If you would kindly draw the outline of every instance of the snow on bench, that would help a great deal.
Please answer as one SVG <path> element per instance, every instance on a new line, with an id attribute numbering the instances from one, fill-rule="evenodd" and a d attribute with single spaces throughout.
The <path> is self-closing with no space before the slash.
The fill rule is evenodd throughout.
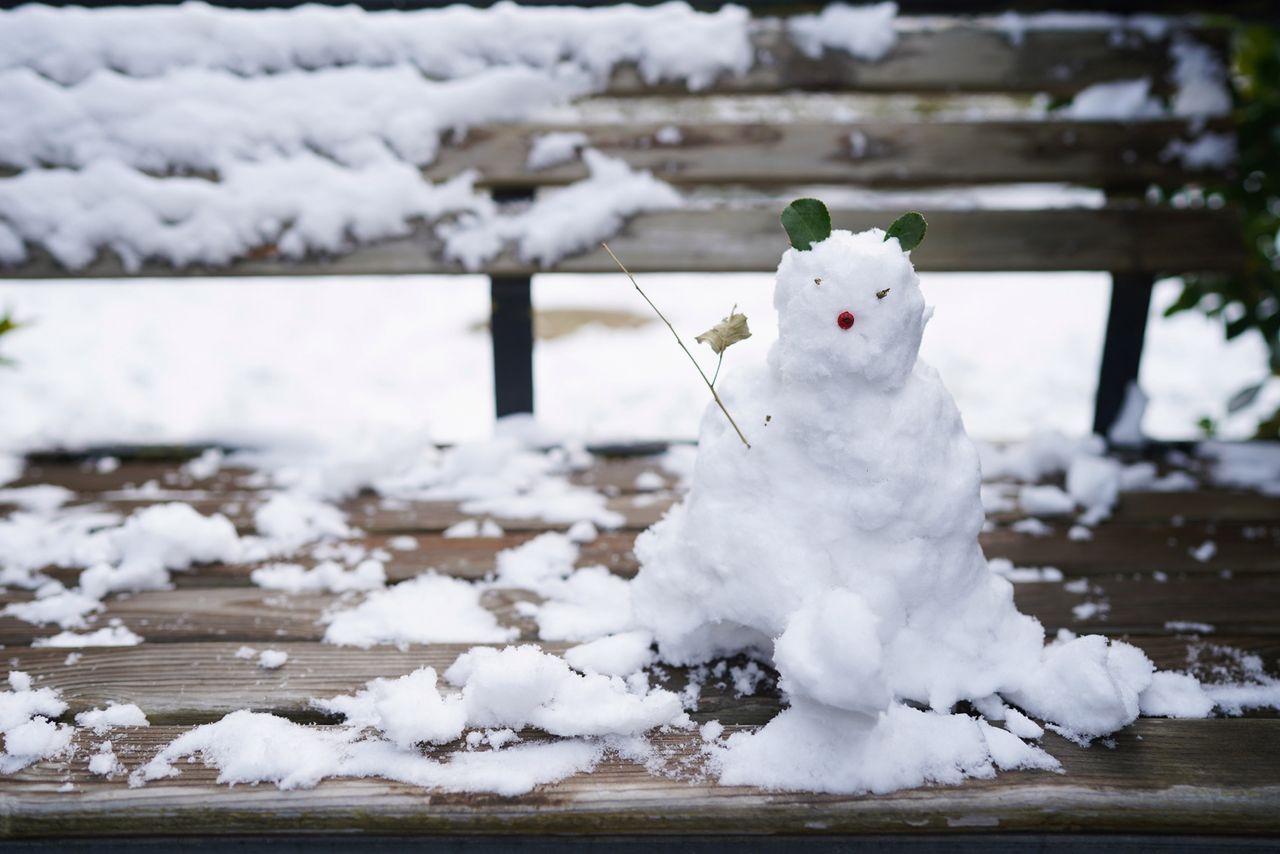
<path id="1" fill-rule="evenodd" d="M 635 272 L 771 271 L 784 242 L 775 217 L 791 186 L 810 185 L 831 204 L 837 228 L 880 226 L 906 207 L 920 208 L 935 225 L 915 261 L 924 270 L 1107 270 L 1119 276 L 1112 307 L 1118 332 L 1108 337 L 1095 428 L 1107 432 L 1136 373 L 1141 327 L 1154 275 L 1238 269 L 1243 262 L 1236 210 L 1211 206 L 1145 204 L 1141 195 L 1152 183 L 1172 188 L 1219 178 L 1232 163 L 1224 32 L 1181 18 L 1061 14 L 950 19 L 898 17 L 891 2 L 778 18 L 754 18 L 737 6 L 706 14 L 676 2 L 651 8 L 465 8 L 380 12 L 315 7 L 247 12 L 188 3 L 175 7 L 93 10 L 29 5 L 0 14 L 0 276 L 32 278 L 204 275 L 400 274 L 481 271 L 492 276 L 498 414 L 532 410 L 528 277 L 537 271 L 602 272 L 616 269 L 597 244 L 608 237 Z M 931 119 L 894 117 L 856 96 L 930 98 Z M 1074 99 L 1065 110 L 1049 111 L 1028 92 Z"/>

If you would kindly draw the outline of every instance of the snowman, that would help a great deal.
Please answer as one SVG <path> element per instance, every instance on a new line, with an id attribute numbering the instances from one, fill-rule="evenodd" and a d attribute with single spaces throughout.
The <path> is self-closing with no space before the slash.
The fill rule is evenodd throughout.
<path id="1" fill-rule="evenodd" d="M 903 241 L 910 228 L 832 231 L 796 229 L 777 271 L 774 297 L 780 331 L 764 366 L 735 374 L 717 389 L 727 411 L 711 405 L 703 418 L 690 493 L 635 544 L 641 568 L 631 590 L 637 622 L 652 631 L 664 661 L 688 665 L 745 651 L 775 665 L 789 707 L 759 732 L 736 735 L 718 747 L 722 781 L 791 789 L 850 792 L 878 791 L 993 774 L 996 767 L 1055 767 L 1056 760 L 1025 740 L 1043 733 L 1028 713 L 1083 741 L 1124 726 L 1138 715 L 1140 694 L 1151 685 L 1153 668 L 1141 650 L 1099 637 L 1063 639 L 1047 648 L 1041 623 L 1016 610 L 1011 583 L 990 571 L 977 539 L 984 520 L 978 454 L 940 377 L 917 354 L 930 315 L 908 253 L 923 231 Z M 741 441 L 725 414 L 731 412 L 751 443 Z M 803 200 L 809 213 L 827 214 L 819 202 Z"/>

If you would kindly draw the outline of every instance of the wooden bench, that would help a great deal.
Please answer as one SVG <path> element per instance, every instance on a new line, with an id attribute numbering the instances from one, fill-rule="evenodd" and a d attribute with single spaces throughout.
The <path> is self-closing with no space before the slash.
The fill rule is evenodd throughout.
<path id="1" fill-rule="evenodd" d="M 1153 282 L 1161 275 L 1236 270 L 1244 261 L 1238 213 L 1228 208 L 1181 208 L 1143 201 L 1150 185 L 1173 187 L 1223 178 L 1221 169 L 1189 170 L 1168 155 L 1169 145 L 1207 129 L 1184 120 L 933 120 L 923 115 L 909 120 L 764 124 L 678 121 L 679 143 L 652 144 L 660 123 L 632 122 L 578 127 L 594 147 L 682 188 L 724 198 L 742 186 L 782 195 L 799 185 L 891 190 L 1050 182 L 1102 189 L 1108 202 L 1102 208 L 923 210 L 931 224 L 929 239 L 914 255 L 923 271 L 1109 271 L 1113 288 L 1095 407 L 1094 430 L 1106 434 L 1138 372 Z M 940 24 L 900 18 L 897 47 L 874 63 L 831 50 L 817 59 L 805 55 L 776 28 L 760 28 L 753 36 L 757 61 L 746 75 L 723 77 L 697 95 L 731 97 L 792 92 L 922 96 L 989 95 L 1070 97 L 1092 84 L 1147 76 L 1156 92 L 1169 92 L 1171 33 L 1184 31 L 1223 55 L 1228 41 L 1226 31 L 1175 25 L 1168 34 L 1114 39 L 1109 28 L 1031 29 L 1014 39 L 984 19 L 961 19 Z M 786 244 L 776 219 L 781 203 L 688 208 L 634 217 L 610 243 L 635 272 L 773 271 Z M 459 273 L 462 267 L 442 258 L 439 242 L 425 225 L 417 233 L 336 256 L 286 261 L 269 244 L 225 268 L 173 269 L 156 262 L 128 274 L 117 257 L 104 255 L 74 274 L 92 277 L 206 275 L 330 275 Z M 490 278 L 497 415 L 534 411 L 530 278 L 540 270 L 507 252 L 483 267 Z M 461 141 L 446 145 L 424 174 L 436 181 L 475 167 L 498 199 L 514 201 L 583 176 L 580 162 L 532 172 L 525 164 L 530 142 L 547 128 L 517 124 L 474 129 Z M 603 96 L 630 99 L 687 96 L 678 86 L 645 84 L 635 68 L 618 67 Z M 887 224 L 901 209 L 835 207 L 835 227 L 857 229 Z M 548 269 L 559 272 L 616 272 L 611 259 L 597 249 L 564 259 Z M 37 249 L 25 264 L 0 271 L 7 277 L 66 277 L 68 273 Z M 1230 131 L 1224 119 L 1213 119 L 1207 130 Z M 938 4 L 907 4 L 906 8 L 937 12 Z"/>

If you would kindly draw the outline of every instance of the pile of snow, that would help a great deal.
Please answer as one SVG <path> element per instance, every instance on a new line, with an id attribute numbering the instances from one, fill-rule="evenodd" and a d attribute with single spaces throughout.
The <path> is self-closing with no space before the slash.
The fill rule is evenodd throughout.
<path id="1" fill-rule="evenodd" d="M 1169 51 L 1173 64 L 1170 75 L 1175 91 L 1169 100 L 1152 93 L 1152 82 L 1149 78 L 1109 81 L 1090 85 L 1076 94 L 1071 103 L 1054 113 L 1059 117 L 1080 120 L 1137 120 L 1175 117 L 1188 119 L 1189 139 L 1173 139 L 1159 155 L 1162 160 L 1178 160 L 1185 168 L 1193 170 L 1226 168 L 1235 161 L 1237 154 L 1236 140 L 1231 134 L 1202 130 L 1207 118 L 1229 115 L 1232 106 L 1227 69 L 1221 58 L 1213 49 L 1184 33 L 1178 33 L 1170 40 Z"/>
<path id="2" fill-rule="evenodd" d="M 1004 444 L 978 443 L 983 479 L 989 481 L 1016 481 L 1024 484 L 1016 489 L 1018 508 L 1032 516 L 1065 516 L 1081 511 L 1077 520 L 1080 526 L 1091 527 L 1110 516 L 1124 491 L 1177 491 L 1197 488 L 1198 480 L 1179 468 L 1160 476 L 1154 463 L 1144 462 L 1125 464 L 1107 454 L 1106 443 L 1098 436 L 1070 438 L 1057 431 L 1044 431 L 1033 434 L 1024 441 Z M 988 511 L 1013 509 L 1003 503 L 1004 493 L 988 491 Z M 1065 488 L 1040 481 L 1063 476 Z"/>
<path id="3" fill-rule="evenodd" d="M 354 591 L 365 591 L 381 589 L 386 586 L 386 576 L 383 562 L 368 558 L 349 570 L 336 561 L 322 561 L 309 570 L 298 564 L 271 564 L 254 569 L 250 576 L 253 583 L 260 587 L 293 593 L 316 592 L 344 593 Z"/>
<path id="4" fill-rule="evenodd" d="M 105 734 L 108 730 L 118 727 L 135 726 L 146 727 L 150 724 L 145 714 L 136 704 L 128 703 L 124 704 L 109 702 L 105 707 L 93 709 L 76 714 L 75 721 L 78 726 L 90 729 L 98 735 Z"/>
<path id="5" fill-rule="evenodd" d="M 590 176 L 563 189 L 546 191 L 525 209 L 514 213 L 507 213 L 493 207 L 461 216 L 456 222 L 443 224 L 437 230 L 444 238 L 446 255 L 461 262 L 467 270 L 476 270 L 497 256 L 508 243 L 513 243 L 521 260 L 546 267 L 560 258 L 594 247 L 617 231 L 627 218 L 643 212 L 681 207 L 680 194 L 647 171 L 631 169 L 623 160 L 608 157 L 593 149 L 586 149 L 582 155 Z"/>
<path id="6" fill-rule="evenodd" d="M 0 585 L 35 590 L 50 580 L 38 571 L 51 566 L 66 567 L 84 566 L 96 560 L 97 549 L 91 546 L 98 531 L 121 524 L 117 514 L 77 506 L 56 513 L 37 513 L 17 511 L 0 520 Z"/>
<path id="7" fill-rule="evenodd" d="M 333 506 L 298 494 L 278 493 L 254 511 L 255 529 L 260 537 L 266 540 L 264 551 L 268 553 L 292 552 L 309 543 L 319 540 L 350 538 L 358 533 L 346 524 L 345 513 Z"/>
<path id="8" fill-rule="evenodd" d="M 135 270 L 147 259 L 161 259 L 178 267 L 195 264 L 223 266 L 269 243 L 285 258 L 299 258 L 311 252 L 342 253 L 364 241 L 408 235 L 415 221 L 475 207 L 485 200 L 473 190 L 470 172 L 437 185 L 424 181 L 415 166 L 399 161 L 379 160 L 348 168 L 310 152 L 262 161 L 233 161 L 224 167 L 217 182 L 191 177 L 151 177 L 112 159 L 95 159 L 79 170 L 53 169 L 28 171 L 0 181 L 0 263 L 19 264 L 27 258 L 26 244 L 41 245 L 61 264 L 73 270 L 91 264 L 100 249 L 108 248 L 119 256 L 126 269 Z"/>
<path id="9" fill-rule="evenodd" d="M 308 72 L 294 71 L 260 77 L 246 77 L 222 70 L 186 69 L 158 78 L 137 79 L 111 72 L 98 72 L 77 86 L 65 87 L 26 69 L 0 73 L 0 162 L 18 168 L 83 167 L 103 159 L 159 174 L 197 171 L 218 173 L 238 161 L 270 162 L 310 151 L 350 168 L 394 159 L 421 166 L 433 162 L 447 133 L 462 135 L 473 125 L 516 121 L 585 93 L 590 83 L 580 74 L 515 67 L 489 70 L 457 80 L 432 82 L 410 67 L 369 68 L 355 66 Z"/>
<path id="10" fill-rule="evenodd" d="M 364 601 L 351 608 L 332 611 L 326 615 L 325 643 L 368 648 L 377 644 L 484 643 L 509 641 L 515 637 L 515 630 L 501 627 L 493 613 L 485 609 L 480 602 L 482 588 L 457 579 L 428 572 L 389 588 L 370 593 Z"/>
<path id="11" fill-rule="evenodd" d="M 25 672 L 10 671 L 8 678 L 10 689 L 0 693 L 0 733 L 3 737 L 3 749 L 0 753 L 0 774 L 10 774 L 42 759 L 62 755 L 70 749 L 73 727 L 53 722 L 67 709 L 67 704 L 59 698 L 55 690 L 48 688 L 33 689 L 31 679 Z"/>
<path id="12" fill-rule="evenodd" d="M 584 133 L 575 131 L 562 131 L 541 134 L 534 138 L 530 145 L 525 165 L 529 170 L 538 171 L 568 162 L 577 158 L 590 141 Z"/>
<path id="13" fill-rule="evenodd" d="M 1080 742 L 1106 735 L 1134 721 L 1155 669 L 1139 648 L 1097 635 L 1046 644 L 1043 626 L 1015 609 L 1010 582 L 989 568 L 976 539 L 984 524 L 979 454 L 964 432 L 956 406 L 933 370 L 917 358 L 924 327 L 930 316 L 909 259 L 897 243 L 875 229 L 859 234 L 837 231 L 807 251 L 787 250 L 776 277 L 779 335 L 763 368 L 723 379 L 720 394 L 753 443 L 746 449 L 717 406 L 705 410 L 690 495 L 636 542 L 641 569 L 632 586 L 636 626 L 652 631 L 664 662 L 695 663 L 742 651 L 774 662 L 790 707 L 759 731 L 733 735 L 715 753 L 722 782 L 832 792 L 876 791 L 994 774 L 997 768 L 1057 768 L 1056 761 L 1018 736 L 952 710 L 961 700 L 1001 710 L 1006 700 Z M 1037 476 L 1043 469 L 1066 467 L 1066 492 L 1028 493 L 1028 499 L 1064 509 L 1070 499 L 1095 520 L 1108 514 L 1118 495 L 1121 467 L 1092 448 L 1048 443 L 995 461 Z M 1160 690 L 1168 694 L 1178 687 L 1161 679 Z M 835 322 L 848 311 L 854 324 Z"/>
<path id="14" fill-rule="evenodd" d="M 41 484 L 15 488 L 0 489 L 0 504 L 11 504 L 22 510 L 36 514 L 47 514 L 63 506 L 74 498 L 74 493 L 64 487 L 46 484 Z"/>
<path id="15" fill-rule="evenodd" d="M 77 526 L 75 539 L 59 543 L 51 555 L 46 538 L 50 533 L 66 529 L 56 519 L 37 529 L 28 554 L 18 553 L 19 566 L 41 566 L 37 561 L 53 556 L 55 565 L 86 567 L 80 574 L 77 587 L 69 589 L 58 581 L 46 580 L 37 587 L 34 601 L 10 603 L 0 612 L 36 624 L 56 623 L 64 628 L 84 628 L 86 615 L 102 609 L 102 599 L 113 593 L 163 589 L 170 586 L 170 571 L 184 571 L 199 563 L 233 562 L 241 556 L 241 543 L 232 523 L 221 515 L 203 516 L 186 504 L 172 503 L 151 506 L 136 511 L 121 525 L 92 531 Z M 84 518 L 75 515 L 74 522 L 83 525 Z"/>
<path id="16" fill-rule="evenodd" d="M 511 729 L 536 728 L 561 737 L 635 736 L 662 726 L 688 727 L 689 721 L 676 694 L 662 689 L 649 689 L 646 679 L 628 680 L 596 672 L 576 673 L 565 660 L 528 645 L 507 648 L 477 647 L 464 654 L 443 674 L 460 692 L 439 694 L 436 671 L 428 666 L 394 680 L 376 679 L 355 695 L 312 701 L 319 710 L 343 715 L 350 725 L 376 728 L 403 750 L 419 743 L 441 744 L 461 738 L 466 728 Z"/>
<path id="17" fill-rule="evenodd" d="M 601 154 L 586 153 L 592 176 L 517 213 L 502 212 L 473 188 L 474 172 L 434 185 L 417 170 L 435 159 L 443 138 L 483 123 L 518 121 L 602 88 L 619 63 L 635 64 L 646 81 L 674 80 L 699 89 L 723 74 L 744 72 L 752 63 L 747 11 L 732 6 L 708 15 L 673 2 L 654 9 L 521 9 L 515 6 L 377 13 L 312 8 L 246 13 L 190 3 L 177 9 L 75 10 L 29 7 L 0 14 L 0 163 L 29 169 L 0 183 L 0 264 L 21 264 L 38 245 L 71 270 L 87 266 L 103 249 L 113 251 L 130 271 L 148 260 L 218 266 L 268 245 L 285 258 L 347 252 L 362 243 L 408 235 L 418 221 L 461 215 L 459 223 L 440 223 L 445 255 L 476 268 L 513 242 L 521 258 L 544 265 L 593 245 L 637 212 L 680 205 L 672 188 Z M 530 154 L 534 168 L 551 164 L 579 143 L 551 136 Z M 212 171 L 219 180 L 152 175 Z M 221 43 L 216 36 L 251 30 L 253 36 Z"/>
<path id="18" fill-rule="evenodd" d="M 65 631 L 46 638 L 37 638 L 32 641 L 33 648 L 71 648 L 135 646 L 143 642 L 143 638 L 121 624 L 114 624 L 96 630 L 84 633 Z"/>
<path id="19" fill-rule="evenodd" d="M 1251 442 L 1246 444 L 1221 442 L 1205 442 L 1198 447 L 1197 454 L 1209 462 L 1209 475 L 1211 482 L 1218 486 L 1256 490 L 1268 495 L 1280 495 L 1280 443 Z"/>
<path id="20" fill-rule="evenodd" d="M 135 76 L 154 77 L 185 68 L 221 69 L 246 77 L 347 66 L 410 66 L 429 78 L 465 78 L 495 67 L 512 66 L 551 70 L 567 62 L 602 82 L 619 63 L 635 64 L 646 81 L 682 81 L 692 89 L 704 88 L 722 74 L 745 72 L 753 58 L 748 35 L 749 14 L 744 8 L 728 6 L 715 13 L 700 13 L 678 1 L 651 8 L 628 6 L 592 9 L 522 7 L 504 1 L 487 10 L 464 6 L 408 11 L 367 12 L 354 7 L 304 6 L 292 9 L 237 10 L 214 7 L 202 2 L 187 2 L 178 6 L 89 10 L 28 5 L 0 14 L 0 68 L 28 68 L 63 84 L 77 83 L 97 71 L 116 71 Z"/>
<path id="21" fill-rule="evenodd" d="M 445 790 L 492 791 L 509 796 L 593 767 L 608 749 L 626 751 L 634 757 L 645 749 L 634 740 L 652 729 L 692 727 L 676 694 L 649 686 L 642 674 L 627 680 L 594 672 L 577 673 L 564 661 L 531 646 L 501 648 L 477 647 L 459 657 L 444 675 L 459 690 L 442 692 L 435 669 L 428 666 L 394 679 L 376 679 L 354 694 L 313 701 L 314 707 L 345 719 L 339 728 L 311 727 L 243 710 L 179 736 L 130 778 L 133 784 L 176 775 L 175 761 L 193 755 L 219 770 L 219 782 L 273 782 L 283 789 L 315 786 L 322 778 L 375 776 Z M 421 744 L 438 745 L 458 741 L 467 730 L 468 751 L 455 753 L 447 763 L 424 757 L 417 748 Z M 513 730 L 532 727 L 566 739 L 550 743 L 506 745 L 519 739 Z M 472 752 L 482 742 L 490 745 L 490 751 Z"/>
<path id="22" fill-rule="evenodd" d="M 629 582 L 599 565 L 575 568 L 580 551 L 578 543 L 567 534 L 548 531 L 516 547 L 497 554 L 494 586 L 527 590 L 545 599 L 541 604 L 526 603 L 521 611 L 537 621 L 539 637 L 544 640 L 590 641 L 611 634 L 630 630 L 633 625 Z"/>
<path id="23" fill-rule="evenodd" d="M 539 518 L 549 522 L 570 524 L 584 520 L 606 527 L 619 527 L 624 518 L 608 508 L 605 497 L 595 490 L 571 484 L 568 475 L 589 467 L 593 459 L 579 443 L 548 434 L 528 415 L 514 415 L 499 420 L 493 427 L 494 436 L 439 449 L 417 430 L 403 441 L 369 439 L 368 444 L 347 442 L 315 448 L 283 447 L 260 453 L 236 455 L 236 461 L 265 470 L 273 483 L 288 492 L 332 501 L 368 489 L 380 494 L 388 507 L 401 500 L 458 502 L 463 513 L 512 519 Z M 498 536 L 493 527 L 484 525 L 476 531 Z"/>
<path id="24" fill-rule="evenodd" d="M 896 2 L 882 2 L 871 5 L 853 6 L 842 3 L 826 5 L 820 13 L 792 16 L 786 20 L 787 32 L 801 52 L 813 59 L 819 59 L 827 48 L 841 50 L 852 56 L 869 61 L 877 61 L 889 54 L 896 44 L 897 36 L 894 24 L 898 9 Z"/>
<path id="25" fill-rule="evenodd" d="M 243 710 L 231 713 L 218 722 L 197 727 L 181 735 L 130 776 L 131 786 L 180 774 L 174 764 L 186 757 L 200 757 L 206 765 L 219 769 L 218 782 L 230 784 L 272 782 L 282 789 L 309 788 L 330 777 L 378 777 L 446 791 L 488 791 L 508 796 L 526 793 L 539 784 L 553 782 L 594 767 L 604 755 L 603 744 L 579 740 L 513 746 L 496 751 L 454 753 L 447 763 L 402 750 L 386 739 L 363 739 L 355 727 L 328 729 L 298 724 L 272 715 Z"/>
<path id="26" fill-rule="evenodd" d="M 1080 91 L 1068 106 L 1059 111 L 1058 116 L 1076 120 L 1130 120 L 1156 118 L 1166 115 L 1166 111 L 1162 103 L 1151 94 L 1151 82 L 1147 77 L 1138 79 L 1114 81 L 1094 84 Z"/>

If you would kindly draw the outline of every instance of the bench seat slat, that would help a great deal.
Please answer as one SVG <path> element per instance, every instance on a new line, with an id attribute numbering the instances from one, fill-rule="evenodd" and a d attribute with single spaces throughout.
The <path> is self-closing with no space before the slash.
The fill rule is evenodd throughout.
<path id="1" fill-rule="evenodd" d="M 74 762 L 42 762 L 7 779 L 5 833 L 9 836 L 200 834 L 319 832 L 408 833 L 731 834 L 952 833 L 944 847 L 954 847 L 975 831 L 1027 832 L 1280 834 L 1280 787 L 1275 786 L 1274 767 L 1280 759 L 1280 720 L 1255 718 L 1232 720 L 1141 719 L 1117 735 L 1115 749 L 1078 747 L 1048 733 L 1043 746 L 1062 761 L 1066 773 L 1013 771 L 988 779 L 874 796 L 820 796 L 721 786 L 711 781 L 653 774 L 635 762 L 609 757 L 593 770 L 511 799 L 432 791 L 375 779 L 326 781 L 314 789 L 280 792 L 273 786 L 217 786 L 217 772 L 198 763 L 179 762 L 180 775 L 138 788 L 92 776 L 85 765 L 100 738 L 81 739 Z M 112 746 L 130 770 L 148 759 L 185 729 L 155 726 L 113 731 Z M 698 756 L 703 742 L 696 731 L 653 735 L 660 754 L 672 759 Z M 961 850 L 991 850 L 989 841 Z M 1007 851 L 1026 846 L 1026 840 L 1013 840 Z M 59 791 L 69 780 L 73 792 Z"/>
<path id="2" fill-rule="evenodd" d="M 744 75 L 724 77 L 703 91 L 710 94 L 769 93 L 783 90 L 945 93 L 1008 92 L 1071 95 L 1092 84 L 1120 79 L 1150 78 L 1156 91 L 1167 90 L 1170 65 L 1167 38 L 1147 39 L 1135 33 L 1119 39 L 1111 29 L 1030 29 L 1017 41 L 993 26 L 973 23 L 936 28 L 900 29 L 896 47 L 879 61 L 860 60 L 841 51 L 827 50 L 819 59 L 804 55 L 778 31 L 767 30 L 753 34 L 757 57 L 768 57 L 768 63 L 759 62 Z M 623 96 L 686 92 L 684 84 L 657 84 L 644 80 L 634 68 L 621 67 L 612 75 L 607 94 Z M 1194 28 L 1190 36 L 1224 54 L 1230 33 L 1225 29 Z"/>
<path id="3" fill-rule="evenodd" d="M 437 161 L 423 171 L 430 180 L 444 180 L 471 168 L 481 171 L 483 185 L 545 186 L 565 184 L 585 178 L 588 170 L 579 160 L 536 171 L 525 166 L 531 142 L 543 133 L 568 130 L 585 132 L 590 146 L 677 185 L 736 184 L 755 186 L 825 183 L 887 188 L 955 184 L 1057 182 L 1096 186 L 1171 184 L 1221 177 L 1222 170 L 1189 171 L 1164 153 L 1173 140 L 1193 138 L 1184 121 L 1158 121 L 1134 123 L 1054 121 L 924 122 L 875 119 L 854 124 L 738 124 L 676 125 L 683 137 L 677 145 L 658 144 L 654 136 L 667 125 L 638 123 L 583 126 L 506 125 L 473 129 L 463 142 L 444 147 Z M 1209 130 L 1219 132 L 1225 126 L 1217 122 Z"/>
<path id="4" fill-rule="evenodd" d="M 1175 272 L 1237 270 L 1244 260 L 1237 212 L 1229 209 L 1163 209 L 1118 207 L 1099 209 L 1018 210 L 924 210 L 930 224 L 930 237 L 912 256 L 918 269 L 927 271 L 1057 271 L 1090 270 Z M 683 209 L 638 216 L 608 242 L 633 272 L 773 272 L 786 245 L 775 209 Z M 273 256 L 271 247 L 224 268 L 190 267 L 177 270 L 165 264 L 148 264 L 138 271 L 126 271 L 114 255 L 103 255 L 84 269 L 70 273 L 38 249 L 24 266 L 0 268 L 2 278 L 114 278 L 125 277 L 367 275 L 461 273 L 461 265 L 441 260 L 438 242 L 424 227 L 415 235 L 363 246 L 341 256 L 293 261 Z M 836 210 L 832 214 L 835 227 L 857 231 L 876 226 L 886 227 L 902 210 Z M 616 265 L 602 249 L 563 259 L 548 272 L 617 273 Z M 525 275 L 541 271 L 537 267 L 506 252 L 477 272 L 504 275 Z"/>

